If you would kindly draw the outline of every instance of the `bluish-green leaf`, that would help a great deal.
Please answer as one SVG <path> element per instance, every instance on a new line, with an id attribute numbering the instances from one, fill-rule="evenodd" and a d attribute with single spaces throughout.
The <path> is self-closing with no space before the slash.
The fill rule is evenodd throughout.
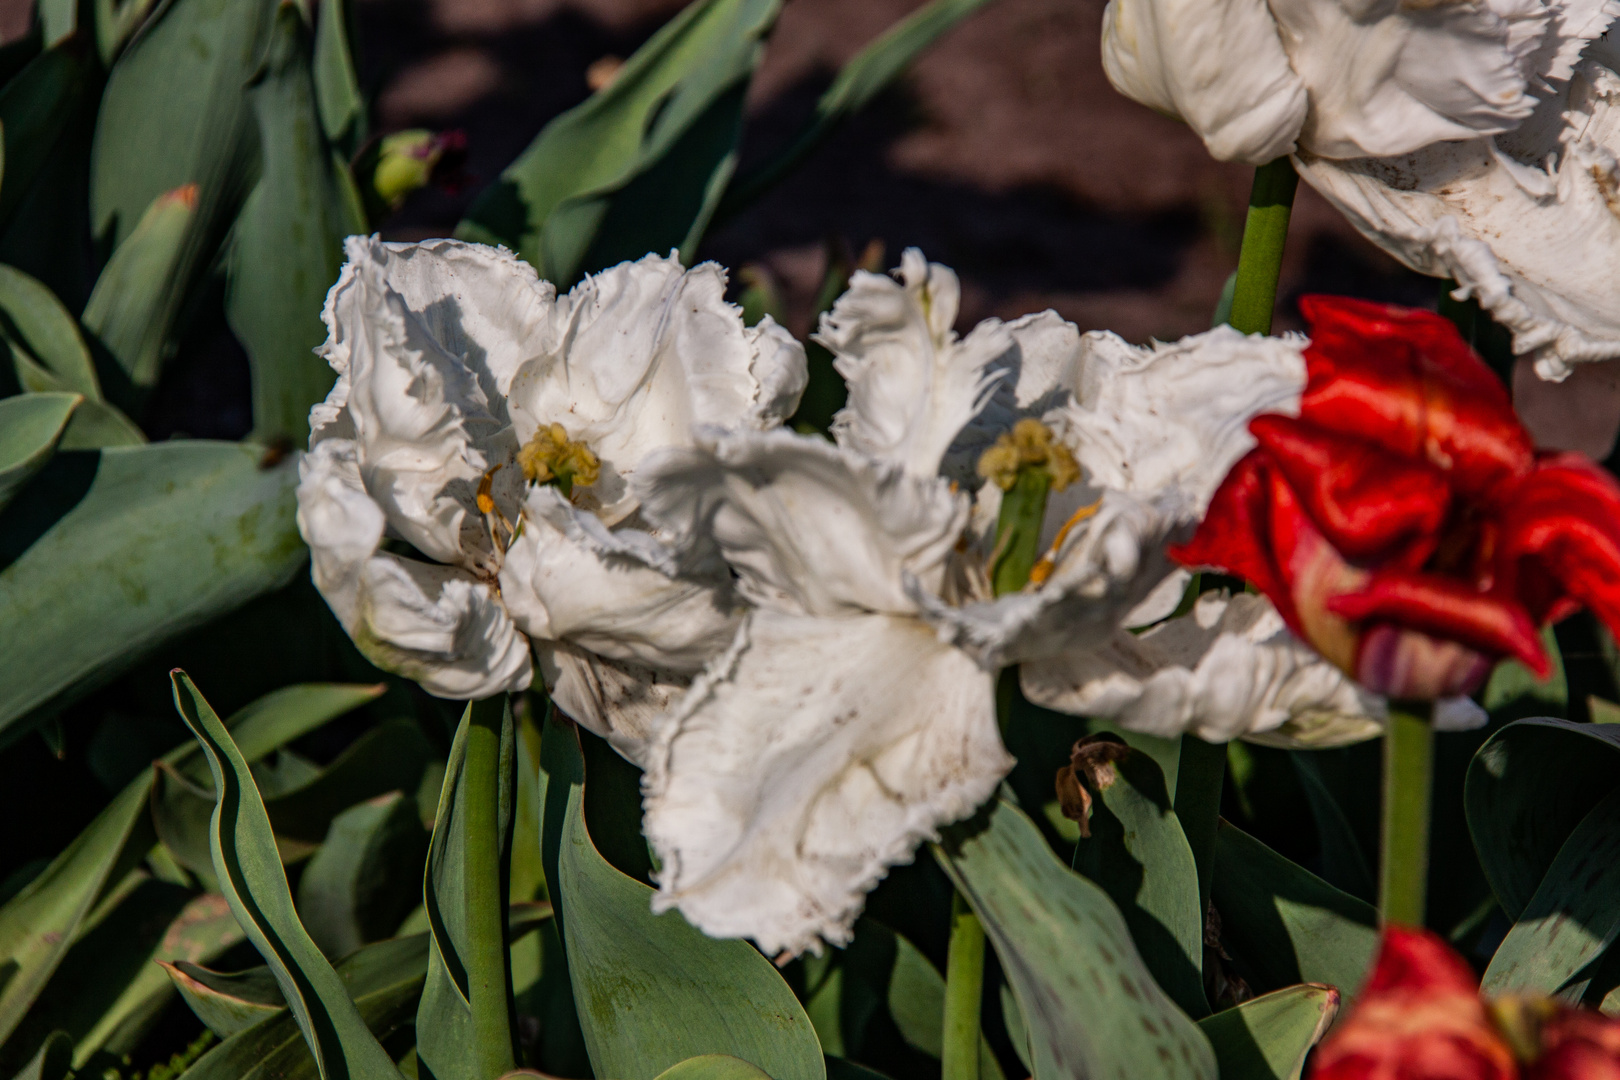
<path id="1" fill-rule="evenodd" d="M 507 245 L 536 266 L 542 277 L 566 287 L 581 275 L 648 252 L 680 248 L 689 259 L 734 168 L 745 91 L 763 52 L 763 39 L 779 11 L 780 0 L 695 0 L 635 53 L 608 87 L 553 121 L 475 202 L 456 234 L 467 239 Z"/>
<path id="2" fill-rule="evenodd" d="M 1560 649 L 1552 626 L 1546 626 L 1541 633 L 1542 644 L 1553 663 L 1553 670 L 1546 679 L 1539 679 L 1520 662 L 1509 659 L 1499 663 L 1494 669 L 1482 695 L 1482 706 L 1496 719 L 1515 719 L 1526 716 L 1563 714 L 1568 704 L 1568 682 Z"/>
<path id="3" fill-rule="evenodd" d="M 593 844 L 583 813 L 585 776 L 576 734 L 552 721 L 547 724 L 543 757 L 549 775 L 546 832 L 549 850 L 555 851 L 554 901 L 558 904 L 575 1000 L 595 1074 L 626 1080 L 650 1080 L 689 1057 L 727 1053 L 763 1070 L 775 1080 L 824 1080 L 825 1068 L 813 1027 L 791 991 L 767 959 L 744 941 L 711 939 L 692 927 L 676 912 L 651 914 L 652 889 L 615 869 Z"/>
<path id="4" fill-rule="evenodd" d="M 399 1075 L 386 1051 L 372 1035 L 341 980 L 298 921 L 269 822 L 247 764 L 224 725 L 183 673 L 173 675 L 177 709 L 202 745 L 210 765 L 218 798 L 211 836 L 216 875 L 238 921 L 271 968 L 326 1080 L 393 1080 Z"/>
<path id="5" fill-rule="evenodd" d="M 4 319 L 4 335 L 10 343 L 21 347 L 54 377 L 60 389 L 78 393 L 89 399 L 100 399 L 101 391 L 90 354 L 80 333 L 77 322 L 49 288 L 34 278 L 13 267 L 0 265 L 0 310 Z"/>
<path id="6" fill-rule="evenodd" d="M 42 706 L 63 703 L 94 688 L 167 639 L 287 582 L 307 557 L 295 525 L 296 462 L 261 468 L 261 449 L 252 445 L 189 441 L 82 452 L 59 452 L 0 516 L 0 671 L 0 745 L 26 732 L 15 721 Z"/>
<path id="7" fill-rule="evenodd" d="M 30 1062 L 14 1075 L 13 1080 L 67 1080 L 71 1072 L 72 1060 L 72 1039 L 64 1032 L 54 1032 L 41 1046 Z"/>
<path id="8" fill-rule="evenodd" d="M 428 839 L 414 798 L 396 791 L 353 806 L 334 817 L 324 842 L 306 865 L 298 886 L 298 910 L 311 936 L 327 956 L 343 957 L 366 943 L 390 937 L 417 903 L 416 886 L 422 879 Z"/>
<path id="9" fill-rule="evenodd" d="M 1293 751 L 1289 755 L 1303 788 L 1315 822 L 1322 853 L 1323 877 L 1336 887 L 1358 898 L 1369 901 L 1375 896 L 1373 875 L 1350 822 L 1322 777 L 1313 751 Z"/>
<path id="10" fill-rule="evenodd" d="M 26 394 L 0 400 L 0 511 L 6 506 L 29 479 L 42 468 L 54 453 L 76 406 L 84 400 L 80 395 L 71 393 Z"/>
<path id="11" fill-rule="evenodd" d="M 353 52 L 353 0 L 326 0 L 319 7 L 314 45 L 313 77 L 322 128 L 328 141 L 345 158 L 353 156 L 367 136 L 365 103 L 359 87 Z"/>
<path id="12" fill-rule="evenodd" d="M 81 98 L 92 89 L 94 65 L 87 43 L 72 37 L 50 47 L 32 61 L 0 90 L 0 133 L 3 137 L 4 174 L 0 179 L 0 226 L 9 221 L 45 165 L 53 149 L 70 127 L 70 120 L 80 107 Z"/>
<path id="13" fill-rule="evenodd" d="M 727 1055 L 712 1054 L 693 1057 L 680 1062 L 658 1075 L 657 1080 L 772 1080 L 769 1074 L 748 1062 Z"/>
<path id="14" fill-rule="evenodd" d="M 1215 1078 L 1215 1060 L 1207 1039 L 1157 986 L 1133 944 L 1124 919 L 1103 890 L 1057 860 L 1037 826 L 1006 798 L 998 798 L 981 814 L 948 830 L 935 855 L 980 919 L 1014 993 L 1027 1028 L 1035 1080 L 1119 1078 Z"/>
<path id="15" fill-rule="evenodd" d="M 1340 994 L 1335 988 L 1318 984 L 1301 984 L 1266 994 L 1198 1021 L 1213 1046 L 1223 1077 L 1245 1080 L 1300 1080 L 1309 1052 L 1324 1035 L 1338 1012 Z"/>

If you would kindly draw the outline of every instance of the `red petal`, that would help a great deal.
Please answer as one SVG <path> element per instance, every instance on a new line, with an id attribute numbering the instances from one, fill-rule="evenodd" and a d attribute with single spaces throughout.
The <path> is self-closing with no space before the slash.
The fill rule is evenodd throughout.
<path id="1" fill-rule="evenodd" d="M 1455 488 L 1469 495 L 1483 495 L 1504 479 L 1527 472 L 1533 461 L 1533 443 L 1513 410 L 1507 390 L 1463 340 L 1449 321 L 1433 313 L 1334 297 L 1305 297 L 1299 306 L 1312 326 L 1312 342 L 1304 353 L 1310 378 L 1301 405 L 1301 419 L 1346 435 L 1375 441 L 1394 454 L 1425 460 L 1450 473 Z"/>
<path id="2" fill-rule="evenodd" d="M 1428 930 L 1397 925 L 1386 926 L 1374 967 L 1361 991 L 1362 998 L 1398 989 L 1438 992 L 1450 991 L 1477 994 L 1478 981 L 1469 965 L 1439 936 Z"/>
<path id="3" fill-rule="evenodd" d="M 1547 577 L 1557 582 L 1565 593 L 1586 605 L 1615 632 L 1620 634 L 1620 487 L 1610 475 L 1578 454 L 1558 454 L 1538 461 L 1535 470 L 1501 499 L 1502 531 L 1500 557 L 1505 583 L 1532 603 L 1556 607 L 1560 598 L 1542 583 Z"/>
<path id="4" fill-rule="evenodd" d="M 1271 479 L 1269 465 L 1263 452 L 1257 449 L 1246 455 L 1231 469 L 1215 494 L 1192 540 L 1169 548 L 1171 558 L 1190 568 L 1211 568 L 1245 579 L 1270 598 L 1285 620 L 1298 631 L 1298 621 L 1284 577 L 1273 556 L 1270 543 Z"/>
<path id="5" fill-rule="evenodd" d="M 1409 627 L 1443 639 L 1454 640 L 1486 654 L 1514 656 L 1543 679 L 1552 668 L 1530 615 L 1517 603 L 1480 592 L 1457 580 L 1420 572 L 1376 571 L 1362 591 L 1335 596 L 1326 601 L 1329 610 L 1354 621 L 1374 620 Z"/>
<path id="6" fill-rule="evenodd" d="M 1426 463 L 1393 455 L 1372 442 L 1313 427 L 1302 421 L 1276 414 L 1254 418 L 1249 428 L 1304 505 L 1315 526 L 1349 559 L 1363 559 L 1392 554 L 1391 549 L 1417 539 L 1419 550 L 1403 552 L 1402 563 L 1419 566 L 1433 549 L 1435 535 L 1444 522 L 1451 496 L 1445 478 Z"/>

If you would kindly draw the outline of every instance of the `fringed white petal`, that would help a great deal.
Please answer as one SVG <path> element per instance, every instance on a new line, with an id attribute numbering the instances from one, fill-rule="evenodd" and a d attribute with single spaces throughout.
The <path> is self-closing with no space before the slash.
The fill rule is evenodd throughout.
<path id="1" fill-rule="evenodd" d="M 614 661 L 565 642 L 535 642 L 538 665 L 552 701 L 569 717 L 610 743 L 621 756 L 645 769 L 655 733 L 691 685 L 692 679 L 632 662 Z"/>
<path id="2" fill-rule="evenodd" d="M 959 288 L 955 274 L 943 265 L 927 263 L 920 250 L 906 249 L 896 278 L 858 271 L 830 313 L 825 314 L 815 338 L 834 354 L 836 368 L 849 385 L 848 405 L 834 417 L 833 432 L 838 444 L 896 465 L 917 477 L 934 477 L 958 432 L 979 412 L 995 383 L 989 366 L 1014 346 L 1006 328 L 996 319 L 983 322 L 961 341 L 951 329 L 958 310 Z"/>
<path id="3" fill-rule="evenodd" d="M 1414 270 L 1458 281 L 1460 296 L 1473 295 L 1514 337 L 1514 352 L 1533 355 L 1542 378 L 1564 379 L 1574 363 L 1620 358 L 1620 214 L 1620 77 L 1591 59 L 1583 60 L 1558 100 L 1562 122 L 1546 125 L 1551 134 L 1541 138 L 1530 129 L 1515 135 L 1513 157 L 1487 140 L 1440 145 L 1400 158 L 1335 162 L 1303 156 L 1295 160 L 1302 174 L 1367 237 Z M 1556 153 L 1556 171 L 1541 165 Z"/>
<path id="4" fill-rule="evenodd" d="M 1110 719 L 1124 728 L 1165 738 L 1188 733 L 1213 742 L 1264 734 L 1291 742 L 1308 733 L 1314 746 L 1341 745 L 1379 736 L 1386 710 L 1383 703 L 1291 635 L 1268 600 L 1247 594 L 1231 598 L 1207 594 L 1190 613 L 1137 636 L 1121 631 L 1100 648 L 1076 650 L 1023 665 L 1019 676 L 1026 697 L 1039 704 L 1070 713 Z"/>
<path id="5" fill-rule="evenodd" d="M 1291 67 L 1267 0 L 1110 0 L 1104 12 L 1102 54 L 1105 72 L 1115 89 L 1141 103 L 1190 123 L 1216 159 L 1261 164 L 1292 151 L 1307 113 L 1305 85 Z"/>
<path id="6" fill-rule="evenodd" d="M 912 613 L 915 609 L 901 582 L 907 574 L 938 590 L 950 554 L 967 521 L 969 502 L 942 480 L 917 478 L 893 464 L 873 461 L 820 439 L 779 430 L 761 433 L 709 434 L 699 449 L 663 451 L 646 462 L 637 486 L 644 516 L 684 546 L 716 547 L 736 574 L 741 594 L 756 604 L 799 613 L 830 615 L 858 612 Z"/>
<path id="7" fill-rule="evenodd" d="M 944 645 L 918 620 L 880 615 L 820 618 L 762 610 L 748 616 L 732 649 L 703 676 L 661 730 L 645 776 L 647 835 L 661 860 L 654 910 L 677 908 L 690 923 L 714 937 L 752 937 L 767 955 L 792 954 L 847 942 L 866 893 L 894 864 L 910 861 L 917 844 L 937 836 L 938 827 L 971 814 L 1013 765 L 996 732 L 993 678 L 961 653 Z"/>
<path id="8" fill-rule="evenodd" d="M 763 429 L 777 425 L 794 410 L 808 378 L 803 347 L 768 318 L 752 329 L 744 327 L 741 310 L 724 300 L 725 274 L 711 262 L 686 271 L 676 258 L 650 255 L 589 277 L 556 301 L 545 330 L 532 345 L 532 353 L 513 381 L 510 406 L 519 443 L 527 440 L 541 426 L 560 422 L 572 439 L 583 440 L 602 463 L 599 482 L 575 492 L 575 502 L 613 526 L 636 510 L 629 483 L 644 455 L 657 448 L 691 446 L 693 429 L 706 425 Z"/>

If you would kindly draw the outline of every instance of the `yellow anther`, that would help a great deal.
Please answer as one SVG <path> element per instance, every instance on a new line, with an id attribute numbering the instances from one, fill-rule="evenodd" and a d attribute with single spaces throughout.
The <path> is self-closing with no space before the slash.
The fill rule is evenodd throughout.
<path id="1" fill-rule="evenodd" d="M 1057 555 L 1071 529 L 1081 522 L 1095 515 L 1100 508 L 1101 499 L 1093 503 L 1080 507 L 1059 530 L 1049 550 L 1040 557 L 1032 568 L 1029 577 L 1031 583 L 1038 586 L 1044 583 L 1054 571 Z"/>
<path id="2" fill-rule="evenodd" d="M 493 474 L 501 467 L 496 466 L 487 471 L 481 478 L 476 494 L 476 504 L 480 512 L 486 516 L 495 513 L 496 505 L 491 494 Z"/>
<path id="3" fill-rule="evenodd" d="M 1013 487 L 1021 470 L 1039 466 L 1048 473 L 1052 490 L 1060 490 L 1079 478 L 1080 469 L 1072 453 L 1060 442 L 1045 424 L 1032 418 L 1018 420 L 1010 432 L 1002 434 L 993 445 L 982 453 L 977 466 L 978 474 L 1006 491 Z"/>
<path id="4" fill-rule="evenodd" d="M 591 486 L 599 477 L 600 462 L 583 441 L 570 440 L 564 427 L 558 422 L 538 429 L 532 438 L 518 453 L 517 460 L 527 478 L 534 483 L 555 483 L 568 495 L 574 485 Z"/>

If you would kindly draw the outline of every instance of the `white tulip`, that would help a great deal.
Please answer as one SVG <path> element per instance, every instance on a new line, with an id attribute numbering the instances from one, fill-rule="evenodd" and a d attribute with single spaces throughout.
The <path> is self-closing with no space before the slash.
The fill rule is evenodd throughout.
<path id="1" fill-rule="evenodd" d="M 647 257 L 588 278 L 564 297 L 506 251 L 452 240 L 396 245 L 353 236 L 346 265 L 323 311 L 330 337 L 320 351 L 340 375 L 328 399 L 311 411 L 312 437 L 298 494 L 300 528 L 311 549 L 314 581 L 360 649 L 378 665 L 414 678 L 440 697 L 473 698 L 526 687 L 532 679 L 531 643 L 562 707 L 634 759 L 649 735 L 649 723 L 732 636 L 739 617 L 723 564 L 694 550 L 681 561 L 640 519 L 630 483 L 649 451 L 692 445 L 694 425 L 764 429 L 791 413 L 807 379 L 802 348 L 769 320 L 750 330 L 723 297 L 724 275 L 713 263 L 684 271 L 674 258 Z"/>

